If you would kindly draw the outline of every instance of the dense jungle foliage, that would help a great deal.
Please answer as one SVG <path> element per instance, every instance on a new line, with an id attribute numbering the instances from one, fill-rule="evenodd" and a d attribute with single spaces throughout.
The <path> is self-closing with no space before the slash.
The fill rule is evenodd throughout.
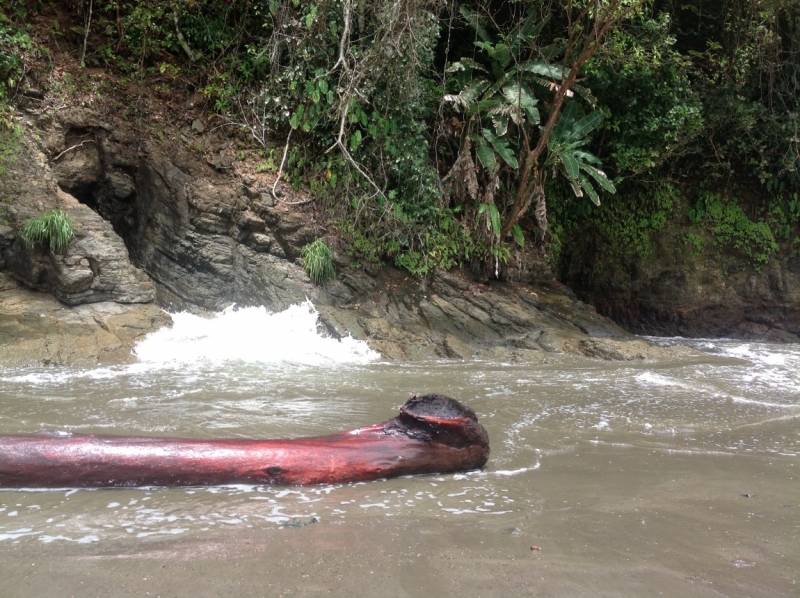
<path id="1" fill-rule="evenodd" d="M 88 68 L 101 68 L 144 79 L 158 72 L 180 73 L 187 95 L 200 90 L 222 122 L 239 126 L 262 152 L 262 169 L 275 171 L 285 183 L 311 192 L 361 261 L 391 261 L 417 274 L 468 263 L 500 273 L 526 243 L 546 250 L 555 264 L 565 243 L 589 221 L 621 255 L 648 252 L 648 235 L 678 218 L 698 228 L 683 237 L 688 253 L 701 253 L 708 241 L 739 250 L 756 268 L 764 265 L 782 242 L 795 243 L 800 219 L 800 4 L 794 0 L 594 0 L 425 0 L 75 0 L 53 4 L 42 0 L 3 0 L 0 18 L 0 105 L 25 92 L 33 52 L 42 51 L 29 24 L 32 15 L 66 10 L 77 25 L 61 29 L 57 20 L 48 34 Z M 0 108 L 5 128 L 12 126 L 7 108 Z"/>

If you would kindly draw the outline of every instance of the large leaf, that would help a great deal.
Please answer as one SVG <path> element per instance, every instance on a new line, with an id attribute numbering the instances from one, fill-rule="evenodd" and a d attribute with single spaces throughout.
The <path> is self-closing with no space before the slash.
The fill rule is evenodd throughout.
<path id="1" fill-rule="evenodd" d="M 574 156 L 575 152 L 582 151 L 578 149 L 587 145 L 591 141 L 587 138 L 585 138 L 580 140 L 569 143 L 564 144 L 564 147 L 570 149 Z M 566 131 L 568 135 L 571 131 Z"/>
<path id="2" fill-rule="evenodd" d="M 497 81 L 493 84 L 484 92 L 483 97 L 485 98 L 489 98 L 491 97 L 506 84 L 506 82 L 515 77 L 517 73 L 517 68 L 512 68 L 499 77 Z"/>
<path id="3" fill-rule="evenodd" d="M 558 39 L 552 44 L 538 48 L 538 55 L 546 62 L 551 62 L 558 56 L 563 54 L 566 49 L 568 43 L 566 39 Z"/>
<path id="4" fill-rule="evenodd" d="M 489 97 L 491 98 L 480 100 L 472 105 L 470 111 L 473 112 L 496 112 L 505 106 L 505 102 L 499 97 Z"/>
<path id="5" fill-rule="evenodd" d="M 462 16 L 467 22 L 476 32 L 481 40 L 486 41 L 491 41 L 491 38 L 482 25 L 479 15 L 469 10 L 465 5 L 461 5 L 459 10 Z"/>
<path id="6" fill-rule="evenodd" d="M 525 85 L 517 82 L 513 82 L 503 87 L 502 92 L 503 95 L 509 103 L 522 109 L 525 109 L 526 107 L 536 105 L 538 101 L 533 96 L 529 88 Z"/>
<path id="7" fill-rule="evenodd" d="M 447 72 L 452 72 L 472 70 L 479 70 L 484 72 L 488 71 L 481 64 L 469 58 L 463 58 L 458 61 L 453 63 L 447 68 Z"/>
<path id="8" fill-rule="evenodd" d="M 616 192 L 615 187 L 607 177 L 603 171 L 586 164 L 581 164 L 581 169 L 592 177 L 604 189 L 612 194 Z"/>
<path id="9" fill-rule="evenodd" d="M 518 162 L 508 144 L 505 140 L 499 138 L 489 129 L 484 128 L 482 131 L 484 137 L 492 146 L 495 150 L 506 163 L 514 169 L 518 168 Z"/>
<path id="10" fill-rule="evenodd" d="M 520 226 L 517 224 L 512 227 L 512 234 L 517 243 L 524 249 L 525 244 L 525 240 L 523 232 Z"/>
<path id="11" fill-rule="evenodd" d="M 550 20 L 552 16 L 552 13 L 548 13 L 546 17 L 537 23 L 534 21 L 538 16 L 537 12 L 533 7 L 529 11 L 528 15 L 521 25 L 519 32 L 520 37 L 531 39 L 536 37 Z"/>
<path id="12" fill-rule="evenodd" d="M 467 107 L 476 100 L 489 85 L 489 81 L 482 79 L 474 79 L 465 86 L 458 95 L 458 102 Z"/>
<path id="13" fill-rule="evenodd" d="M 570 129 L 568 133 L 567 141 L 576 141 L 581 139 L 603 122 L 604 116 L 601 112 L 597 111 L 589 114 L 573 125 Z"/>
<path id="14" fill-rule="evenodd" d="M 562 66 L 558 65 L 549 64 L 543 61 L 537 60 L 531 60 L 522 63 L 517 67 L 520 71 L 533 73 L 557 80 L 562 80 L 564 70 Z"/>
<path id="15" fill-rule="evenodd" d="M 500 114 L 501 115 L 493 115 L 491 119 L 498 137 L 502 137 L 506 135 L 508 127 L 508 117 L 504 115 Z"/>
<path id="16" fill-rule="evenodd" d="M 539 112 L 537 107 L 538 101 L 533 95 L 529 88 L 524 84 L 515 82 L 507 85 L 502 89 L 502 93 L 508 103 L 525 113 L 533 124 L 539 124 Z"/>
<path id="17" fill-rule="evenodd" d="M 582 174 L 580 176 L 580 181 L 581 185 L 586 192 L 587 196 L 591 199 L 594 204 L 598 206 L 600 205 L 600 198 L 588 179 Z"/>
<path id="18" fill-rule="evenodd" d="M 573 101 L 564 103 L 564 108 L 558 121 L 552 130 L 551 137 L 555 142 L 562 143 L 566 142 L 567 138 L 571 132 L 572 126 L 577 116 L 577 104 Z"/>
<path id="19" fill-rule="evenodd" d="M 557 154 L 561 160 L 565 168 L 567 175 L 570 179 L 577 179 L 579 175 L 579 171 L 580 167 L 578 161 L 571 155 L 567 152 L 562 151 Z"/>
<path id="20" fill-rule="evenodd" d="M 511 62 L 512 56 L 510 48 L 504 43 L 493 44 L 488 42 L 481 42 L 479 41 L 474 44 L 486 52 L 494 62 L 496 62 L 504 69 Z"/>
<path id="21" fill-rule="evenodd" d="M 602 164 L 601 160 L 592 154 L 587 152 L 582 151 L 573 149 L 572 154 L 575 158 L 582 162 L 589 164 L 603 165 Z"/>
<path id="22" fill-rule="evenodd" d="M 486 213 L 487 229 L 493 232 L 495 236 L 500 237 L 501 227 L 499 213 L 496 205 L 492 203 L 483 203 L 479 209 L 479 215 Z"/>
<path id="23" fill-rule="evenodd" d="M 576 93 L 595 109 L 597 104 L 597 100 L 594 96 L 589 88 L 582 86 L 574 82 L 570 89 Z"/>
<path id="24" fill-rule="evenodd" d="M 476 137 L 476 154 L 478 159 L 483 165 L 485 169 L 491 172 L 496 168 L 497 163 L 495 153 L 491 146 L 487 144 L 484 138 Z"/>
<path id="25" fill-rule="evenodd" d="M 576 197 L 583 197 L 583 191 L 579 181 L 578 180 L 568 179 L 570 185 Z"/>

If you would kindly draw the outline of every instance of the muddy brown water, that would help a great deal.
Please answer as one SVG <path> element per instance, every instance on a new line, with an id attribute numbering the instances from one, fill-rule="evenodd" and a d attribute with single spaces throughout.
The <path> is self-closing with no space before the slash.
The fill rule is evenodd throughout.
<path id="1" fill-rule="evenodd" d="M 308 488 L 251 486 L 176 489 L 12 490 L 0 491 L 0 596 L 430 596 L 791 596 L 800 594 L 800 471 L 800 347 L 725 341 L 693 341 L 702 354 L 692 360 L 624 363 L 563 359 L 536 365 L 446 361 L 407 365 L 218 361 L 196 357 L 182 364 L 142 363 L 114 368 L 31 367 L 0 370 L 0 433 L 32 432 L 43 429 L 81 432 L 208 437 L 282 437 L 315 435 L 390 419 L 409 393 L 434 391 L 454 396 L 473 407 L 490 434 L 492 454 L 484 470 Z"/>

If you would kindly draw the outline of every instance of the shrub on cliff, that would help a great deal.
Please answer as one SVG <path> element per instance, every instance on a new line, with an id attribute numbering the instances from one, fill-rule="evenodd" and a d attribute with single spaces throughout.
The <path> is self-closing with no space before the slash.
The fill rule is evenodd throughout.
<path id="1" fill-rule="evenodd" d="M 335 273 L 332 257 L 332 252 L 322 239 L 318 239 L 304 246 L 301 251 L 301 256 L 304 262 L 303 264 L 304 268 L 313 282 L 319 284 L 329 279 L 334 277 Z"/>
<path id="2" fill-rule="evenodd" d="M 46 212 L 41 216 L 27 220 L 20 229 L 20 233 L 29 252 L 35 243 L 48 244 L 51 252 L 58 253 L 64 252 L 74 237 L 73 221 L 63 210 L 54 209 Z"/>

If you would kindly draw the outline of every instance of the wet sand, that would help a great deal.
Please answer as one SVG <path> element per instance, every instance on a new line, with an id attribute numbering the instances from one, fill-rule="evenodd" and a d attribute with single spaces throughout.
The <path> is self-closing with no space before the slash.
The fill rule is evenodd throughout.
<path id="1" fill-rule="evenodd" d="M 387 516 L 366 513 L 339 521 L 328 518 L 299 527 L 262 526 L 251 529 L 219 529 L 164 538 L 120 538 L 89 544 L 20 542 L 0 544 L 0 595 L 9 598 L 37 596 L 81 597 L 344 596 L 637 596 L 792 596 L 800 594 L 800 491 L 796 457 L 693 454 L 583 442 L 575 451 L 543 458 L 541 468 L 513 477 L 513 485 L 530 487 L 527 508 L 514 514 L 461 517 L 441 515 Z M 97 501 L 114 500 L 115 490 L 106 490 Z M 796 434 L 796 427 L 788 423 L 784 431 Z M 6 492 L 0 498 L 14 501 Z"/>

